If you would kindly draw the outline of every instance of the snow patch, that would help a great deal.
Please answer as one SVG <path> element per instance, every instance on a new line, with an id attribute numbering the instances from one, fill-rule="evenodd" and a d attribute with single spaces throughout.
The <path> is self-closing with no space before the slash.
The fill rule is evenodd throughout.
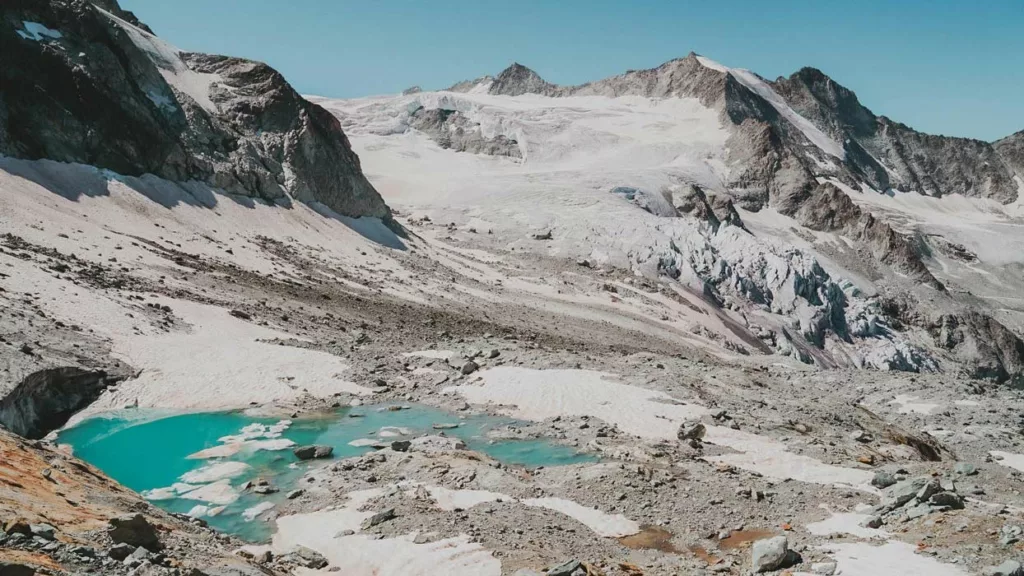
<path id="1" fill-rule="evenodd" d="M 825 545 L 821 548 L 832 553 L 837 566 L 836 574 L 844 576 L 873 576 L 888 575 L 911 576 L 968 576 L 968 572 L 957 566 L 943 563 L 929 556 L 917 554 L 913 545 L 896 541 L 890 541 L 879 546 L 861 542 Z"/>
<path id="2" fill-rule="evenodd" d="M 990 455 L 1001 465 L 1015 469 L 1024 473 L 1024 454 L 1018 454 L 1002 451 L 990 451 Z"/>
<path id="3" fill-rule="evenodd" d="M 777 111 L 783 117 L 795 127 L 813 144 L 823 151 L 839 159 L 845 159 L 845 151 L 842 145 L 828 136 L 810 121 L 793 110 L 765 81 L 755 74 L 747 70 L 741 69 L 728 69 L 730 74 L 742 84 L 769 102 Z"/>
<path id="4" fill-rule="evenodd" d="M 23 30 L 17 30 L 18 35 L 23 38 L 34 41 L 41 41 L 47 38 L 56 40 L 62 38 L 62 34 L 58 30 L 51 29 L 40 23 L 29 21 L 23 21 Z"/>
<path id="5" fill-rule="evenodd" d="M 283 554 L 298 546 L 305 546 L 324 555 L 332 567 L 340 568 L 342 573 L 359 574 L 373 574 L 379 576 L 432 576 L 438 574 L 457 576 L 501 576 L 501 563 L 490 552 L 464 535 L 424 544 L 415 544 L 415 534 L 394 538 L 374 539 L 360 533 L 362 522 L 373 515 L 374 511 L 359 511 L 372 499 L 384 493 L 383 489 L 370 489 L 349 493 L 349 501 L 341 508 L 277 518 L 277 531 L 273 537 L 272 546 L 276 554 Z M 311 570 L 302 570 L 296 574 L 309 575 L 321 573 Z M 351 530 L 356 534 L 345 536 L 338 536 L 342 531 Z"/>
<path id="6" fill-rule="evenodd" d="M 523 505 L 546 508 L 563 514 L 572 518 L 585 525 L 596 534 L 603 537 L 611 538 L 627 536 L 640 532 L 639 524 L 619 514 L 611 515 L 596 509 L 583 506 L 575 502 L 559 498 L 548 497 L 522 500 Z"/>

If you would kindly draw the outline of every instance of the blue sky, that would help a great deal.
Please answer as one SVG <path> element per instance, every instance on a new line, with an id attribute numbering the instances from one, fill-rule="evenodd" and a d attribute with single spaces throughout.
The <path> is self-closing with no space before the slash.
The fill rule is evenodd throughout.
<path id="1" fill-rule="evenodd" d="M 133 11 L 163 37 L 183 49 L 235 55 L 264 61 L 278 68 L 301 93 L 345 97 L 396 92 L 413 85 L 439 89 L 463 79 L 498 73 L 514 60 L 531 67 L 549 81 L 567 85 L 603 78 L 631 69 L 647 68 L 694 51 L 730 66 L 748 68 L 770 79 L 814 65 L 856 93 L 871 110 L 927 132 L 993 140 L 1024 128 L 1024 0 L 816 0 L 640 0 L 615 2 L 606 0 L 387 0 L 173 0 L 121 0 L 122 7 Z"/>

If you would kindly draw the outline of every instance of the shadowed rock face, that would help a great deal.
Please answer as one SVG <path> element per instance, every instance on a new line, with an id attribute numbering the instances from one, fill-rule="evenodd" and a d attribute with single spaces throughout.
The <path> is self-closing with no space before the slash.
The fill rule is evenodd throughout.
<path id="1" fill-rule="evenodd" d="M 1024 183 L 1024 130 L 1023 130 L 997 141 L 993 145 L 1006 165 L 1011 167 L 1019 179 Z"/>
<path id="2" fill-rule="evenodd" d="M 461 113 L 453 110 L 420 108 L 413 113 L 410 119 L 410 126 L 427 134 L 443 148 L 462 152 L 477 153 L 496 156 L 522 157 L 517 141 L 500 134 L 492 138 L 487 138 L 483 136 L 479 125 L 470 121 Z"/>
<path id="3" fill-rule="evenodd" d="M 221 56 L 181 53 L 150 34 L 145 26 L 111 0 L 94 4 L 80 0 L 13 0 L 6 5 L 0 24 L 0 48 L 6 63 L 0 73 L 0 154 L 29 159 L 47 158 L 60 161 L 90 164 L 126 175 L 154 174 L 175 181 L 198 180 L 232 193 L 274 202 L 319 201 L 342 215 L 390 218 L 390 210 L 362 174 L 359 162 L 336 118 L 303 98 L 276 71 L 262 63 Z M 25 22 L 38 23 L 55 32 L 37 39 L 25 34 Z"/>
<path id="4" fill-rule="evenodd" d="M 1016 386 L 1024 386 L 1024 342 L 1015 334 L 993 318 L 974 311 L 943 315 L 934 320 L 928 328 L 937 346 L 952 351 L 962 361 L 970 367 L 971 377 L 990 379 L 999 382 L 1009 382 Z"/>
<path id="5" fill-rule="evenodd" d="M 792 108 L 845 146 L 847 153 L 846 165 L 852 172 L 880 190 L 892 188 L 905 191 L 916 191 L 935 196 L 954 194 L 992 198 L 1005 204 L 1017 198 L 1017 186 L 1013 178 L 1016 168 L 1005 163 L 992 144 L 978 140 L 925 134 L 882 116 L 877 116 L 859 102 L 854 92 L 842 86 L 816 68 L 804 68 L 787 78 L 779 78 L 772 86 Z"/>
<path id="6" fill-rule="evenodd" d="M 42 438 L 51 431 L 63 426 L 74 413 L 89 405 L 110 385 L 118 381 L 120 377 L 109 376 L 105 371 L 89 371 L 74 367 L 60 367 L 41 370 L 30 374 L 7 395 L 0 400 L 0 424 L 12 432 L 28 438 Z"/>

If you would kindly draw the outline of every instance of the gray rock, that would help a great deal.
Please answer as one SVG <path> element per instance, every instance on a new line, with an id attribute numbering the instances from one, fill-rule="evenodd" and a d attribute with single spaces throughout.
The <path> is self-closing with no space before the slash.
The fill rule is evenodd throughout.
<path id="1" fill-rule="evenodd" d="M 822 562 L 820 563 L 813 563 L 811 566 L 811 573 L 823 576 L 833 576 L 837 569 L 837 563 L 833 562 Z"/>
<path id="2" fill-rule="evenodd" d="M 699 440 L 703 438 L 706 432 L 706 428 L 704 424 L 697 422 L 695 423 L 683 423 L 680 427 L 677 433 L 677 437 L 681 440 Z"/>
<path id="3" fill-rule="evenodd" d="M 289 552 L 286 556 L 290 557 L 303 566 L 314 570 L 326 567 L 330 563 L 322 554 L 304 546 L 298 546 Z"/>
<path id="4" fill-rule="evenodd" d="M 297 489 L 291 491 L 286 494 L 286 498 L 290 500 L 295 499 L 305 494 L 303 489 Z"/>
<path id="5" fill-rule="evenodd" d="M 309 445 L 305 446 L 301 446 L 293 449 L 293 454 L 301 460 L 320 459 L 329 458 L 333 453 L 333 447 L 322 445 Z"/>
<path id="6" fill-rule="evenodd" d="M 896 478 L 890 473 L 885 471 L 879 470 L 874 475 L 871 481 L 871 485 L 877 488 L 886 488 L 897 483 Z"/>
<path id="7" fill-rule="evenodd" d="M 405 452 L 409 450 L 411 446 L 411 441 L 407 440 L 399 440 L 391 442 L 390 446 L 393 451 L 401 452 Z"/>
<path id="8" fill-rule="evenodd" d="M 983 571 L 984 576 L 1024 576 L 1024 568 L 1019 561 L 1012 560 L 1008 560 L 999 565 L 986 568 Z"/>
<path id="9" fill-rule="evenodd" d="M 1024 535 L 1024 530 L 1021 526 L 1013 525 L 1004 525 L 1000 530 L 1000 544 L 1003 546 L 1009 546 L 1020 541 Z"/>
<path id="10" fill-rule="evenodd" d="M 579 560 L 573 559 L 548 569 L 546 573 L 547 576 L 576 576 L 577 571 L 585 570 Z"/>
<path id="11" fill-rule="evenodd" d="M 976 475 L 978 471 L 977 468 L 974 464 L 963 462 L 958 462 L 954 467 L 953 472 L 960 475 L 969 476 Z"/>
<path id="12" fill-rule="evenodd" d="M 155 551 L 160 548 L 159 540 L 155 529 L 146 518 L 139 514 L 110 518 L 108 534 L 115 543 L 121 543 L 139 546 Z"/>
<path id="13" fill-rule="evenodd" d="M 915 497 L 920 501 L 926 501 L 934 494 L 939 493 L 942 489 L 940 480 L 936 478 L 932 478 L 922 486 Z"/>
<path id="14" fill-rule="evenodd" d="M 32 535 L 49 540 L 55 540 L 55 528 L 48 524 L 31 524 L 30 529 Z"/>
<path id="15" fill-rule="evenodd" d="M 883 520 L 881 516 L 874 515 L 876 516 L 871 516 L 862 521 L 860 524 L 863 527 L 874 529 L 880 528 L 883 524 Z"/>
<path id="16" fill-rule="evenodd" d="M 361 526 L 362 530 L 366 530 L 373 527 L 393 519 L 397 516 L 394 508 L 389 508 L 375 514 L 363 522 Z"/>
<path id="17" fill-rule="evenodd" d="M 476 362 L 470 360 L 463 365 L 460 372 L 464 375 L 468 375 L 476 371 L 479 367 Z"/>
<path id="18" fill-rule="evenodd" d="M 129 544 L 123 543 L 118 543 L 111 547 L 107 552 L 107 556 L 117 561 L 121 561 L 130 556 L 135 551 L 135 547 Z"/>
<path id="19" fill-rule="evenodd" d="M 958 494 L 951 492 L 939 492 L 932 495 L 929 499 L 929 503 L 934 506 L 947 507 L 953 509 L 964 509 L 964 499 Z"/>
<path id="20" fill-rule="evenodd" d="M 912 520 L 925 516 L 935 511 L 933 507 L 926 503 L 920 503 L 910 507 L 906 511 L 906 520 Z"/>
<path id="21" fill-rule="evenodd" d="M 772 538 L 760 540 L 753 543 L 751 550 L 751 567 L 757 573 L 778 570 L 792 566 L 802 561 L 797 553 L 789 549 L 787 536 L 778 536 Z"/>
<path id="22" fill-rule="evenodd" d="M 932 478 L 928 476 L 920 476 L 899 482 L 885 489 L 882 494 L 881 506 L 892 509 L 902 506 L 915 498 L 922 489 L 932 481 Z"/>

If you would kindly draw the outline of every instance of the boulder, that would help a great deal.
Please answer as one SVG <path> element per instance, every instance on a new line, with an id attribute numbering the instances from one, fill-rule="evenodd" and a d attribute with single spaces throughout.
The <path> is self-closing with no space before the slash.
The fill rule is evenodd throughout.
<path id="1" fill-rule="evenodd" d="M 293 454 L 301 460 L 320 459 L 329 458 L 333 453 L 333 447 L 322 445 L 309 445 L 305 446 L 301 446 L 293 449 Z"/>
<path id="2" fill-rule="evenodd" d="M 1012 560 L 1008 560 L 997 566 L 986 568 L 983 572 L 984 576 L 1024 576 L 1024 568 L 1019 561 Z"/>
<path id="3" fill-rule="evenodd" d="M 363 522 L 361 526 L 362 530 L 366 530 L 380 524 L 393 519 L 396 517 L 395 508 L 389 508 L 375 514 Z"/>
<path id="4" fill-rule="evenodd" d="M 470 360 L 463 365 L 460 372 L 464 375 L 468 375 L 476 371 L 480 367 L 474 361 Z"/>
<path id="5" fill-rule="evenodd" d="M 753 543 L 751 550 L 751 561 L 752 569 L 758 573 L 778 570 L 792 566 L 800 562 L 801 558 L 798 554 L 788 548 L 788 540 L 784 535 L 771 538 L 760 540 Z"/>
<path id="6" fill-rule="evenodd" d="M 46 540 L 55 540 L 55 533 L 56 529 L 52 526 L 48 524 L 31 524 L 30 529 L 32 535 L 37 536 Z"/>
<path id="7" fill-rule="evenodd" d="M 398 452 L 404 452 L 408 451 L 411 445 L 411 441 L 405 440 L 401 440 L 397 441 L 393 441 L 391 444 L 391 449 Z"/>
<path id="8" fill-rule="evenodd" d="M 677 437 L 681 440 L 699 440 L 703 438 L 706 432 L 706 428 L 703 423 L 698 422 L 696 423 L 683 423 L 680 427 L 677 433 Z"/>
<path id="9" fill-rule="evenodd" d="M 107 552 L 107 556 L 118 561 L 122 561 L 133 553 L 135 549 L 135 547 L 129 544 L 123 543 L 119 543 L 111 547 Z"/>
<path id="10" fill-rule="evenodd" d="M 880 470 L 875 473 L 871 481 L 871 485 L 877 488 L 884 489 L 897 483 L 896 478 L 891 473 Z"/>
<path id="11" fill-rule="evenodd" d="M 964 509 L 964 499 L 958 494 L 951 492 L 939 492 L 929 497 L 929 503 L 934 506 L 945 506 L 954 509 Z"/>
<path id="12" fill-rule="evenodd" d="M 120 543 L 143 547 L 154 551 L 161 548 L 156 530 L 142 514 L 135 514 L 111 518 L 109 522 L 108 536 L 116 543 Z"/>
<path id="13" fill-rule="evenodd" d="M 547 576 L 577 576 L 588 573 L 581 562 L 575 559 L 573 559 L 548 569 Z"/>
<path id="14" fill-rule="evenodd" d="M 329 563 L 327 559 L 320 553 L 304 546 L 298 546 L 288 554 L 293 560 L 305 567 L 316 570 L 326 567 Z"/>
<path id="15" fill-rule="evenodd" d="M 920 476 L 899 482 L 887 488 L 883 491 L 881 505 L 890 509 L 900 507 L 914 499 L 923 488 L 933 480 L 930 476 Z"/>

